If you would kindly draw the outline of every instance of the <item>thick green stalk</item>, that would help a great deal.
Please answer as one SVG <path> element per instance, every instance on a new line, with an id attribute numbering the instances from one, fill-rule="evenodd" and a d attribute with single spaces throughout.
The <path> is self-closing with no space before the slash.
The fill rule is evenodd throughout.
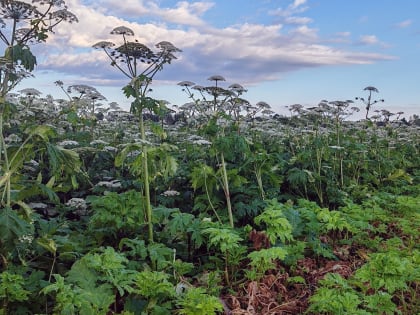
<path id="1" fill-rule="evenodd" d="M 150 196 L 149 171 L 148 173 L 148 149 L 146 144 L 146 139 L 144 123 L 143 114 L 143 106 L 141 105 L 139 112 L 138 110 L 141 138 L 143 143 L 142 146 L 142 158 L 143 174 L 144 190 L 144 194 L 146 205 L 146 218 L 148 227 L 148 231 L 149 243 L 154 243 L 153 233 L 152 210 Z M 135 84 L 136 101 L 141 104 L 141 98 L 139 92 L 140 86 L 137 80 Z"/>
<path id="2" fill-rule="evenodd" d="M 6 196 L 6 207 L 10 207 L 11 200 L 10 181 L 10 166 L 7 152 L 7 148 L 5 142 L 3 132 L 3 112 L 1 112 L 0 115 L 0 162 L 2 153 L 4 157 L 4 162 L 3 175 L 6 181 L 4 184 L 5 188 L 1 201 L 3 205 L 4 200 L 4 196 Z"/>
<path id="3" fill-rule="evenodd" d="M 143 144 L 142 153 L 142 159 L 144 183 L 144 190 L 146 205 L 146 214 L 148 226 L 149 243 L 153 243 L 153 229 L 152 214 L 152 210 L 150 198 L 150 187 L 149 183 L 148 164 L 148 149 L 146 144 Z M 144 126 L 144 122 L 141 114 L 140 121 L 141 137 L 143 141 L 146 141 Z"/>
<path id="4" fill-rule="evenodd" d="M 232 209 L 231 203 L 229 186 L 227 174 L 226 165 L 223 152 L 222 154 L 221 152 L 222 173 L 223 179 L 223 183 L 224 191 L 226 199 L 228 211 L 229 221 L 231 227 L 234 228 L 233 214 Z"/>

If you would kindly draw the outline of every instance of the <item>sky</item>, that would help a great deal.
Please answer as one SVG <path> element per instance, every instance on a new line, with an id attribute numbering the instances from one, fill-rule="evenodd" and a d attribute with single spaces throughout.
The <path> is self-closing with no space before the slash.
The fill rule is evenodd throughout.
<path id="1" fill-rule="evenodd" d="M 373 86 L 380 91 L 375 97 L 385 99 L 385 103 L 375 104 L 373 109 L 386 109 L 392 112 L 403 111 L 407 117 L 413 114 L 420 114 L 420 0 L 219 0 L 197 1 L 155 0 L 66 0 L 67 8 L 78 17 L 79 22 L 75 24 L 61 24 L 45 43 L 31 47 L 38 60 L 38 65 L 34 72 L 35 78 L 25 79 L 15 91 L 29 87 L 38 89 L 43 95 L 50 94 L 57 98 L 65 98 L 64 94 L 54 85 L 54 81 L 61 80 L 65 85 L 84 84 L 93 86 L 107 98 L 107 102 L 117 102 L 125 109 L 129 108 L 130 100 L 126 99 L 121 90 L 129 81 L 111 65 L 104 52 L 91 48 L 98 41 L 107 40 L 121 45 L 121 37 L 109 33 L 117 26 L 127 26 L 135 32 L 134 39 L 150 47 L 161 41 L 169 41 L 181 50 L 176 59 L 157 74 L 153 82 L 150 97 L 167 100 L 171 104 L 181 105 L 190 101 L 177 83 L 186 80 L 202 85 L 211 85 L 207 78 L 213 75 L 220 75 L 227 79 L 221 84 L 227 87 L 233 83 L 239 83 L 248 90 L 244 97 L 253 104 L 265 100 L 276 113 L 287 114 L 286 105 L 301 104 L 306 107 L 316 106 L 321 100 L 335 101 L 367 97 L 364 87 Z M 355 105 L 363 109 L 363 104 L 355 101 Z"/>

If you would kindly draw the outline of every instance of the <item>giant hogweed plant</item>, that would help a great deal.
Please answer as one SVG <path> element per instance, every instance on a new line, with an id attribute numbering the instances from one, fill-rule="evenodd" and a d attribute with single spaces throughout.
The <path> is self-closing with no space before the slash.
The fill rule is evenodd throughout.
<path id="1" fill-rule="evenodd" d="M 4 103 L 4 98 L 8 92 L 16 86 L 19 82 L 33 71 L 36 64 L 36 58 L 32 53 L 29 45 L 46 41 L 49 33 L 52 33 L 57 26 L 63 22 L 78 22 L 77 18 L 72 12 L 68 11 L 64 1 L 48 0 L 50 1 L 35 0 L 31 2 L 35 5 L 22 1 L 1 0 L 0 3 L 0 39 L 5 46 L 4 56 L 0 58 L 0 84 L 1 86 L 0 95 L 2 99 L 0 103 Z"/>
<path id="2" fill-rule="evenodd" d="M 145 125 L 143 115 L 146 110 L 157 111 L 160 109 L 160 102 L 148 96 L 153 78 L 161 70 L 165 64 L 170 64 L 172 60 L 176 59 L 175 53 L 182 51 L 171 43 L 166 41 L 162 41 L 155 45 L 159 51 L 154 51 L 145 45 L 136 41 L 129 41 L 129 36 L 134 36 L 134 32 L 130 29 L 123 26 L 112 29 L 111 34 L 122 36 L 122 44 L 116 47 L 115 43 L 108 41 L 101 41 L 92 46 L 96 49 L 100 49 L 104 51 L 111 61 L 111 65 L 119 70 L 126 77 L 130 80 L 130 83 L 123 88 L 124 94 L 128 97 L 134 99 L 131 105 L 131 112 L 139 118 L 139 123 L 142 145 L 142 164 L 145 202 L 149 241 L 153 243 L 153 229 L 152 208 L 150 194 L 148 155 L 149 150 L 146 137 Z"/>
<path id="3" fill-rule="evenodd" d="M 100 101 L 105 101 L 106 97 L 101 94 L 97 89 L 91 86 L 82 84 L 69 85 L 66 90 L 64 87 L 64 83 L 60 80 L 54 82 L 64 93 L 68 97 L 69 101 L 60 111 L 59 117 L 64 115 L 72 125 L 74 132 L 79 126 L 84 130 L 88 125 L 91 138 L 92 140 L 94 137 L 94 133 L 98 118 L 103 115 L 106 110 Z"/>
<path id="4" fill-rule="evenodd" d="M 0 39 L 3 43 L 4 54 L 0 59 L 0 150 L 1 178 L 0 182 L 1 194 L 1 202 L 2 232 L 4 236 L 1 242 L 2 248 L 7 251 L 13 248 L 13 243 L 22 236 L 32 232 L 30 225 L 12 209 L 12 203 L 16 202 L 24 210 L 25 216 L 29 221 L 31 210 L 21 199 L 12 197 L 12 188 L 20 188 L 19 184 L 15 187 L 15 182 L 20 180 L 23 163 L 39 149 L 35 145 L 37 139 L 43 141 L 43 147 L 50 156 L 54 155 L 53 160 L 58 161 L 65 157 L 74 160 L 74 156 L 70 157 L 71 154 L 49 144 L 49 128 L 42 126 L 27 129 L 27 137 L 20 145 L 10 146 L 6 144 L 4 126 L 5 120 L 13 116 L 14 106 L 7 99 L 7 94 L 23 79 L 29 76 L 36 66 L 36 58 L 30 50 L 30 44 L 45 42 L 49 33 L 53 31 L 57 25 L 64 21 L 71 22 L 77 22 L 76 16 L 68 11 L 64 1 L 33 1 L 34 5 L 21 1 L 11 1 L 5 0 L 0 2 Z M 54 184 L 55 178 L 51 177 L 44 189 L 51 188 Z M 3 264 L 7 267 L 7 260 L 2 249 Z"/>
<path id="5" fill-rule="evenodd" d="M 196 114 L 198 122 L 203 122 L 200 128 L 203 134 L 212 144 L 214 155 L 220 168 L 220 185 L 223 190 L 226 202 L 227 212 L 230 226 L 234 228 L 234 216 L 233 212 L 231 191 L 229 177 L 234 172 L 236 172 L 235 179 L 244 182 L 244 178 L 240 178 L 236 170 L 228 170 L 227 166 L 229 157 L 233 158 L 236 153 L 247 151 L 247 145 L 245 139 L 239 135 L 240 125 L 239 127 L 240 120 L 247 116 L 252 118 L 261 110 L 270 108 L 268 104 L 264 102 L 260 102 L 255 106 L 251 106 L 249 102 L 241 97 L 246 91 L 240 84 L 231 84 L 227 89 L 220 86 L 219 81 L 225 81 L 225 78 L 219 75 L 213 75 L 207 79 L 215 84 L 213 85 L 204 87 L 196 84 L 190 81 L 183 81 L 178 83 L 183 89 L 189 98 L 193 101 L 190 105 L 192 108 L 191 114 Z M 206 165 L 203 165 L 203 169 L 208 171 L 203 173 L 205 177 L 202 185 L 208 197 L 209 203 L 215 213 L 215 209 L 212 203 L 209 194 L 209 190 L 207 186 L 207 177 L 208 173 L 213 174 L 217 176 L 218 171 L 214 171 Z M 194 188 L 196 189 L 200 180 L 194 177 L 192 180 Z M 229 134 L 236 130 L 237 135 Z M 244 159 L 244 155 L 239 159 Z"/>

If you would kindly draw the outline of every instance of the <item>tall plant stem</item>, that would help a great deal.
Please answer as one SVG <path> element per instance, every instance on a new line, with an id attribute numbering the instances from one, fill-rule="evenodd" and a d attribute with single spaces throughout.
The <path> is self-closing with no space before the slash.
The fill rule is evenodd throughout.
<path id="1" fill-rule="evenodd" d="M 4 195 L 6 198 L 6 207 L 10 207 L 11 200 L 10 179 L 10 166 L 7 152 L 7 148 L 5 142 L 3 132 L 3 112 L 0 112 L 0 159 L 1 161 L 1 156 L 3 153 L 4 161 L 4 168 L 3 172 L 4 172 L 3 176 L 5 177 L 6 181 L 4 185 L 5 185 L 5 190 L 1 199 L 1 202 L 3 205 L 4 201 Z"/>
<path id="2" fill-rule="evenodd" d="M 234 228 L 233 214 L 232 209 L 231 203 L 229 186 L 227 174 L 226 165 L 223 152 L 221 155 L 222 173 L 223 179 L 223 183 L 224 191 L 226 199 L 230 226 Z"/>
<path id="3" fill-rule="evenodd" d="M 212 209 L 215 215 L 219 222 L 220 223 L 222 223 L 222 221 L 217 213 L 216 209 L 215 209 L 211 200 L 210 195 L 208 190 L 207 179 L 207 175 L 204 171 L 204 181 L 205 187 L 207 198 L 209 202 L 210 206 Z"/>
<path id="4" fill-rule="evenodd" d="M 138 111 L 141 137 L 143 143 L 142 146 L 142 158 L 143 174 L 144 190 L 144 194 L 146 205 L 146 217 L 148 228 L 148 233 L 149 243 L 154 243 L 153 232 L 152 209 L 151 205 L 150 192 L 149 176 L 148 167 L 148 148 L 146 144 L 145 125 L 144 127 L 143 111 L 142 109 L 143 107 L 141 103 L 142 101 L 139 91 L 140 87 L 137 80 L 135 86 L 136 100 L 140 106 L 140 110 Z"/>

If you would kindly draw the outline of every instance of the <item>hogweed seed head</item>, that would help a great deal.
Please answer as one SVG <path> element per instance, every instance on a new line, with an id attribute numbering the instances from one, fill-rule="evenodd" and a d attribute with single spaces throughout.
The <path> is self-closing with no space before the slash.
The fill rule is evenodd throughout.
<path id="1" fill-rule="evenodd" d="M 36 7 L 30 4 L 21 1 L 1 0 L 0 3 L 0 13 L 4 19 L 12 19 L 18 21 L 25 19 L 31 19 L 36 18 L 41 16 L 41 14 Z"/>
<path id="2" fill-rule="evenodd" d="M 128 42 L 120 46 L 115 49 L 119 54 L 116 58 L 124 58 L 127 56 L 132 57 L 146 63 L 149 61 L 154 61 L 156 60 L 156 56 L 146 45 L 136 42 Z"/>
<path id="3" fill-rule="evenodd" d="M 226 81 L 226 80 L 223 76 L 219 75 L 214 75 L 210 77 L 206 80 L 213 81 Z"/>
<path id="4" fill-rule="evenodd" d="M 120 26 L 115 28 L 111 31 L 111 34 L 116 35 L 123 35 L 134 36 L 134 32 L 129 28 L 124 26 Z"/>
<path id="5" fill-rule="evenodd" d="M 115 44 L 109 41 L 101 41 L 99 42 L 98 42 L 92 46 L 93 48 L 98 49 L 103 49 L 110 48 L 114 46 L 115 46 Z"/>
<path id="6" fill-rule="evenodd" d="M 178 83 L 177 84 L 177 85 L 185 87 L 190 87 L 195 85 L 195 83 L 190 81 L 182 81 Z"/>
<path id="7" fill-rule="evenodd" d="M 60 9 L 62 10 L 58 10 L 52 13 L 51 13 L 50 17 L 56 21 L 66 21 L 70 23 L 77 22 L 78 22 L 78 19 L 75 14 L 72 13 L 66 9 Z"/>

